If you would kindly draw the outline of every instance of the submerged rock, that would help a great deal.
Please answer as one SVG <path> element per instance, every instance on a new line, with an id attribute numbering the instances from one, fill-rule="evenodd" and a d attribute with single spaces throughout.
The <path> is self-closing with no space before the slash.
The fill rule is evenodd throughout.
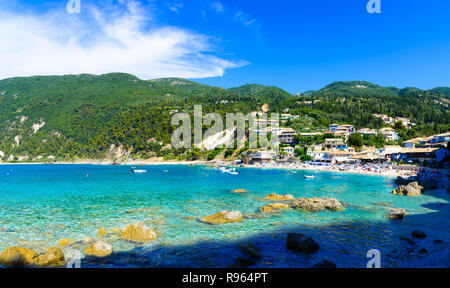
<path id="1" fill-rule="evenodd" d="M 124 239 L 129 240 L 135 242 L 139 242 L 144 243 L 152 241 L 156 239 L 156 233 L 151 229 L 147 227 L 144 223 L 140 222 L 139 223 L 135 223 L 127 226 L 119 232 Z"/>
<path id="2" fill-rule="evenodd" d="M 341 202 L 336 199 L 332 198 L 299 198 L 295 200 L 293 205 L 296 209 L 300 209 L 305 211 L 316 212 L 322 211 L 326 209 L 328 210 L 337 211 L 344 209 L 344 207 Z"/>
<path id="3" fill-rule="evenodd" d="M 69 246 L 75 243 L 77 241 L 72 239 L 62 238 L 64 239 L 60 239 L 59 242 L 58 246 L 60 247 L 64 247 Z"/>
<path id="4" fill-rule="evenodd" d="M 411 245 L 415 245 L 416 243 L 414 241 L 407 237 L 403 236 L 399 236 L 400 240 L 406 241 L 407 243 Z"/>
<path id="5" fill-rule="evenodd" d="M 333 262 L 326 259 L 325 259 L 320 262 L 316 263 L 313 267 L 313 268 L 326 269 L 333 269 L 337 268 L 337 265 Z"/>
<path id="6" fill-rule="evenodd" d="M 396 195 L 415 196 L 421 195 L 421 191 L 423 190 L 423 187 L 418 184 L 418 182 L 411 182 L 406 186 L 402 185 L 396 188 L 391 192 Z"/>
<path id="7" fill-rule="evenodd" d="M 245 254 L 252 258 L 261 258 L 262 256 L 262 255 L 259 249 L 253 245 L 251 244 L 241 244 L 240 246 L 240 250 Z"/>
<path id="8" fill-rule="evenodd" d="M 308 254 L 311 254 L 318 251 L 319 250 L 319 246 L 317 242 L 316 243 L 312 237 L 306 236 L 302 234 L 294 233 L 289 233 L 287 237 L 286 247 L 291 250 L 301 252 Z"/>
<path id="9" fill-rule="evenodd" d="M 222 211 L 222 212 L 212 215 L 204 217 L 198 220 L 201 222 L 211 224 L 223 224 L 228 223 L 239 222 L 243 220 L 243 217 L 240 211 L 233 211 L 229 212 L 227 211 Z"/>
<path id="10" fill-rule="evenodd" d="M 411 236 L 419 239 L 423 239 L 426 238 L 426 234 L 422 231 L 416 230 L 414 232 L 413 230 Z"/>
<path id="11" fill-rule="evenodd" d="M 0 254 L 0 263 L 5 266 L 12 267 L 24 267 L 30 265 L 33 261 L 32 259 L 38 254 L 30 249 L 19 247 L 10 247 L 6 249 Z"/>
<path id="12" fill-rule="evenodd" d="M 84 250 L 84 254 L 97 257 L 106 257 L 111 255 L 113 251 L 113 249 L 112 245 L 102 241 L 97 241 L 88 247 Z"/>
<path id="13" fill-rule="evenodd" d="M 249 192 L 247 190 L 243 189 L 238 189 L 230 191 L 232 193 L 244 193 Z"/>
<path id="14" fill-rule="evenodd" d="M 291 206 L 287 204 L 279 203 L 272 203 L 259 208 L 259 211 L 263 213 L 278 212 L 291 208 Z"/>
<path id="15" fill-rule="evenodd" d="M 405 209 L 401 208 L 392 208 L 390 209 L 389 210 L 389 218 L 394 219 L 403 219 L 406 214 L 406 213 Z"/>
<path id="16" fill-rule="evenodd" d="M 42 267 L 54 266 L 55 267 L 63 266 L 65 262 L 65 257 L 63 251 L 58 247 L 50 247 L 46 253 L 38 255 L 32 259 L 32 264 L 35 265 Z"/>
<path id="17" fill-rule="evenodd" d="M 288 200 L 293 200 L 295 199 L 292 195 L 288 194 L 284 195 L 280 195 L 273 193 L 263 198 L 266 200 L 274 201 L 278 201 L 283 200 L 281 201 Z"/>

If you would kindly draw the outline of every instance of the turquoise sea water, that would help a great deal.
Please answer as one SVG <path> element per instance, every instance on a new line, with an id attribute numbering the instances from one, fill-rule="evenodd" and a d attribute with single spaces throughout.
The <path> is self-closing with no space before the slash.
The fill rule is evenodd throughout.
<path id="1" fill-rule="evenodd" d="M 430 194 L 414 197 L 391 195 L 395 179 L 387 177 L 303 171 L 293 174 L 285 170 L 239 169 L 240 175 L 221 174 L 208 167 L 168 166 L 147 166 L 147 174 L 132 174 L 128 166 L 56 165 L 21 165 L 17 166 L 0 166 L 0 251 L 10 246 L 21 246 L 43 251 L 48 247 L 57 245 L 61 238 L 82 239 L 86 237 L 96 237 L 99 227 L 121 228 L 129 224 L 142 221 L 157 231 L 158 239 L 149 245 L 138 247 L 131 243 L 118 240 L 112 243 L 115 251 L 138 251 L 135 257 L 152 267 L 211 266 L 227 266 L 239 255 L 233 241 L 251 241 L 260 248 L 265 256 L 254 266 L 283 267 L 303 267 L 323 258 L 332 258 L 341 267 L 361 267 L 367 260 L 365 253 L 372 248 L 387 251 L 399 244 L 398 236 L 419 228 L 430 236 L 421 245 L 429 245 L 434 238 L 449 241 L 448 208 L 448 195 L 444 193 Z M 198 222 L 198 218 L 225 210 L 240 210 L 243 214 L 256 215 L 258 208 L 267 204 L 262 198 L 271 193 L 291 194 L 295 197 L 335 197 L 346 204 L 345 211 L 311 213 L 289 210 L 282 213 L 246 219 L 242 222 L 222 225 L 209 225 Z M 307 258 L 284 250 L 285 233 L 291 231 L 301 231 L 313 236 L 323 247 L 317 256 Z M 394 221 L 387 218 L 388 207 L 375 205 L 376 202 L 392 203 L 393 207 L 406 208 L 408 215 L 403 221 Z M 106 266 L 132 267 L 134 263 L 123 264 L 120 257 L 109 261 Z M 249 193 L 239 195 L 228 192 L 235 189 L 247 189 Z M 316 180 L 306 180 L 303 175 L 316 174 Z M 217 260 L 224 255 L 233 255 L 228 259 Z M 96 267 L 104 265 L 92 262 L 92 266 Z"/>

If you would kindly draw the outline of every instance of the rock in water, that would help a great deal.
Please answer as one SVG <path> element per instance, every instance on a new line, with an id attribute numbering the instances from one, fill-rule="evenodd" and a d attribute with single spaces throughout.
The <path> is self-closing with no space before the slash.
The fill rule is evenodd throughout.
<path id="1" fill-rule="evenodd" d="M 426 234 L 422 231 L 416 230 L 414 231 L 412 231 L 412 237 L 419 238 L 417 239 L 422 239 L 426 238 Z"/>
<path id="2" fill-rule="evenodd" d="M 84 250 L 84 254 L 93 256 L 98 257 L 106 257 L 112 254 L 113 250 L 113 246 L 109 244 L 102 241 L 97 241 L 88 247 Z"/>
<path id="3" fill-rule="evenodd" d="M 123 229 L 122 229 L 120 233 L 121 235 L 124 239 L 136 242 L 144 243 L 152 241 L 156 239 L 156 233 L 151 229 L 147 227 L 144 223 L 140 222 L 139 223 L 135 223 L 127 226 Z"/>
<path id="4" fill-rule="evenodd" d="M 233 211 L 229 212 L 227 211 L 222 211 L 222 212 L 212 215 L 204 217 L 198 220 L 201 222 L 211 224 L 223 224 L 228 223 L 239 222 L 243 220 L 243 217 L 240 211 Z"/>
<path id="5" fill-rule="evenodd" d="M 316 212 L 322 211 L 326 209 L 329 210 L 336 211 L 344 209 L 344 207 L 341 202 L 336 199 L 332 198 L 299 198 L 294 201 L 294 204 L 293 204 L 296 209 L 300 209 L 305 211 Z"/>
<path id="6" fill-rule="evenodd" d="M 65 262 L 65 257 L 63 251 L 58 247 L 50 247 L 46 253 L 45 254 L 41 254 L 37 256 L 32 259 L 32 264 L 35 265 L 42 267 L 54 266 L 55 267 L 63 266 Z"/>
<path id="7" fill-rule="evenodd" d="M 391 192 L 396 195 L 415 196 L 421 195 L 421 191 L 423 190 L 423 187 L 418 184 L 418 182 L 411 182 L 406 186 L 402 185 L 396 188 Z"/>
<path id="8" fill-rule="evenodd" d="M 249 192 L 244 189 L 237 189 L 235 190 L 229 191 L 232 193 L 244 193 Z"/>
<path id="9" fill-rule="evenodd" d="M 0 254 L 0 263 L 5 266 L 12 267 L 24 267 L 31 264 L 32 263 L 32 259 L 37 255 L 37 253 L 27 248 L 15 247 L 10 247 L 6 249 Z"/>
<path id="10" fill-rule="evenodd" d="M 406 213 L 405 209 L 401 208 L 391 208 L 389 211 L 389 217 L 392 219 L 403 219 L 405 215 L 406 217 Z"/>
<path id="11" fill-rule="evenodd" d="M 288 194 L 284 195 L 280 195 L 273 193 L 263 198 L 266 200 L 274 201 L 287 200 L 294 200 L 294 197 L 292 195 Z"/>
<path id="12" fill-rule="evenodd" d="M 58 246 L 60 247 L 64 247 L 69 246 L 74 243 L 76 242 L 76 240 L 63 238 L 64 239 L 60 239 Z"/>
<path id="13" fill-rule="evenodd" d="M 302 234 L 294 233 L 289 233 L 287 237 L 287 240 L 286 247 L 291 250 L 301 252 L 308 254 L 311 254 L 318 251 L 319 247 L 318 243 L 316 243 L 312 237 L 306 236 Z"/>
<path id="14" fill-rule="evenodd" d="M 313 267 L 313 268 L 326 269 L 333 269 L 337 268 L 337 265 L 335 263 L 325 259 L 326 260 L 320 261 L 322 262 L 316 263 Z"/>
<path id="15" fill-rule="evenodd" d="M 266 205 L 260 208 L 260 212 L 265 213 L 275 212 L 279 212 L 282 210 L 289 209 L 291 206 L 287 204 L 277 203 L 273 203 Z"/>

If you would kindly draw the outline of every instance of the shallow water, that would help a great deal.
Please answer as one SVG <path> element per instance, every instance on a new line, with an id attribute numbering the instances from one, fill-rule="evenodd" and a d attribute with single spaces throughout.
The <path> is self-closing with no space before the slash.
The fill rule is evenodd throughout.
<path id="1" fill-rule="evenodd" d="M 157 231 L 159 239 L 149 245 L 138 249 L 148 265 L 157 267 L 200 266 L 226 266 L 230 264 L 210 257 L 216 253 L 208 250 L 218 246 L 225 247 L 234 240 L 249 238 L 264 251 L 271 251 L 263 263 L 272 263 L 270 267 L 294 267 L 308 265 L 322 257 L 333 258 L 344 267 L 359 267 L 368 261 L 365 254 L 370 248 L 387 249 L 398 244 L 398 235 L 419 228 L 440 239 L 449 240 L 449 230 L 446 217 L 442 217 L 442 209 L 448 212 L 448 197 L 445 193 L 409 197 L 393 195 L 394 179 L 388 177 L 303 171 L 293 174 L 285 170 L 239 169 L 240 175 L 221 174 L 208 167 L 170 166 L 147 166 L 147 174 L 132 174 L 128 166 L 56 165 L 22 165 L 18 166 L 0 166 L 0 251 L 10 246 L 22 246 L 41 251 L 50 246 L 56 246 L 60 238 L 82 239 L 86 237 L 96 237 L 99 227 L 120 228 L 132 223 L 142 221 Z M 345 203 L 346 209 L 340 212 L 327 211 L 316 213 L 309 213 L 291 210 L 257 219 L 246 219 L 242 222 L 217 226 L 200 223 L 195 219 L 225 210 L 238 210 L 245 214 L 256 214 L 258 208 L 267 203 L 261 199 L 270 193 L 291 194 L 295 197 L 334 197 Z M 320 239 L 321 252 L 313 259 L 292 255 L 281 248 L 286 232 L 291 230 L 302 231 Z M 388 207 L 373 204 L 380 202 L 407 209 L 408 216 L 402 221 L 394 221 L 387 218 Z M 129 251 L 136 248 L 134 244 L 116 240 L 113 244 L 115 251 Z M 236 194 L 228 192 L 235 189 L 247 189 L 250 193 Z M 306 180 L 303 175 L 316 174 L 316 179 Z M 183 256 L 183 247 L 189 248 L 191 256 Z M 234 248 L 225 249 L 221 252 L 231 255 Z M 198 250 L 197 257 L 192 252 Z"/>

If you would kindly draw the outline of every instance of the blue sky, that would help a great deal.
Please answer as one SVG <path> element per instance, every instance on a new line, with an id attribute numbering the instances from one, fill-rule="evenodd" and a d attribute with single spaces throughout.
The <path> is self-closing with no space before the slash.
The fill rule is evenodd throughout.
<path id="1" fill-rule="evenodd" d="M 0 70 L 0 78 L 29 75 L 122 72 L 134 74 L 143 79 L 172 76 L 190 78 L 203 83 L 227 88 L 252 83 L 278 86 L 292 93 L 321 88 L 335 81 L 348 80 L 364 80 L 386 86 L 430 88 L 450 85 L 450 1 L 438 0 L 381 0 L 381 14 L 369 14 L 366 9 L 367 0 L 290 0 L 269 1 L 265 0 L 233 0 L 211 1 L 204 0 L 102 1 L 81 0 L 81 14 L 68 14 L 65 7 L 68 0 L 54 0 L 40 1 L 20 0 L 12 1 L 0 0 L 0 41 L 7 44 L 0 48 L 0 63 L 7 63 Z"/>

